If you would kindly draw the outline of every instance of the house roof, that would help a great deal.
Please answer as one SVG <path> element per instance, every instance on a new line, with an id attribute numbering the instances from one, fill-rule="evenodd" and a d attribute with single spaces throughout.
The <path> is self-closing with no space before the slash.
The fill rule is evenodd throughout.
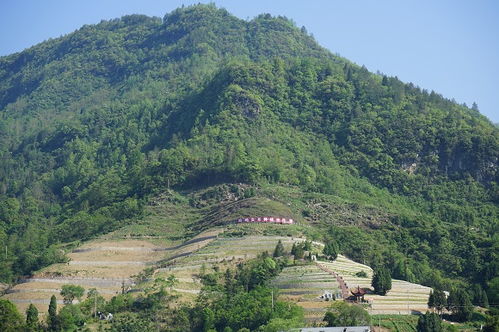
<path id="1" fill-rule="evenodd" d="M 355 296 L 362 296 L 366 294 L 367 292 L 363 289 L 359 287 L 361 286 L 358 286 L 355 290 L 355 287 L 352 291 L 351 289 L 351 293 Z"/>

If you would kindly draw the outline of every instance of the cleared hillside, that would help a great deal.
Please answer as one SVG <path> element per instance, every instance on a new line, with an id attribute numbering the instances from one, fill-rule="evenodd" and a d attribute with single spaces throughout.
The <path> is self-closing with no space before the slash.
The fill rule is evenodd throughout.
<path id="1" fill-rule="evenodd" d="M 172 290 L 180 297 L 179 302 L 193 302 L 201 289 L 200 274 L 208 272 L 213 269 L 233 268 L 240 263 L 256 257 L 265 251 L 272 253 L 279 240 L 283 243 L 285 249 L 288 253 L 294 243 L 301 243 L 306 239 L 291 234 L 299 234 L 300 226 L 253 224 L 240 225 L 230 224 L 205 231 L 183 243 L 162 247 L 157 244 L 163 240 L 157 238 L 152 240 L 116 239 L 118 233 L 111 235 L 109 239 L 91 241 L 75 249 L 69 255 L 69 263 L 52 265 L 39 271 L 32 277 L 10 289 L 5 296 L 23 310 L 31 303 L 36 304 L 41 312 L 46 312 L 51 294 L 55 294 L 62 303 L 59 293 L 62 285 L 69 284 L 80 285 L 86 289 L 95 288 L 106 300 L 124 291 L 140 292 L 157 278 L 167 278 L 172 275 L 178 280 Z M 359 287 L 369 289 L 371 284 L 372 272 L 371 268 L 340 255 L 334 262 L 318 262 L 286 267 L 271 284 L 279 290 L 279 297 L 296 303 L 304 308 L 308 322 L 320 321 L 331 303 L 320 298 L 327 290 L 340 299 L 342 291 L 336 276 L 327 271 L 335 271 L 345 282 L 349 290 Z M 372 294 L 365 295 L 368 302 L 366 308 L 373 314 L 410 314 L 426 311 L 430 288 L 399 280 L 393 280 L 393 287 L 385 297 Z M 270 235 L 250 235 L 260 233 L 290 233 L 286 236 Z M 150 271 L 138 280 L 136 277 L 148 267 Z M 363 271 L 367 274 L 366 278 L 355 277 L 356 273 Z M 314 242 L 317 249 L 321 250 L 321 243 Z M 240 236 L 241 232 L 250 234 Z"/>
<path id="2" fill-rule="evenodd" d="M 56 295 L 59 304 L 63 304 L 62 298 L 59 294 L 63 285 L 69 284 L 82 286 L 87 290 L 94 288 L 107 300 L 118 294 L 136 290 L 137 276 L 147 268 L 151 268 L 161 261 L 167 261 L 178 257 L 182 257 L 202 248 L 215 239 L 218 232 L 218 229 L 202 233 L 186 242 L 172 247 L 161 247 L 148 240 L 99 240 L 88 242 L 69 253 L 69 263 L 55 264 L 36 272 L 32 277 L 23 280 L 7 291 L 4 297 L 15 303 L 22 313 L 31 302 L 36 305 L 43 315 L 47 312 L 51 296 Z"/>

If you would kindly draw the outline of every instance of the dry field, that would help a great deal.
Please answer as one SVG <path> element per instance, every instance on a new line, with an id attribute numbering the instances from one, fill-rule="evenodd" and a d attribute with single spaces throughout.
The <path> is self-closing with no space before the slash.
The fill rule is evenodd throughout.
<path id="1" fill-rule="evenodd" d="M 91 241 L 77 248 L 67 255 L 70 259 L 68 263 L 60 264 L 54 264 L 37 272 L 33 277 L 29 278 L 9 289 L 4 297 L 16 304 L 21 312 L 25 312 L 27 306 L 31 303 L 35 304 L 42 315 L 47 312 L 51 295 L 56 295 L 58 303 L 62 304 L 62 298 L 59 294 L 62 286 L 66 284 L 80 285 L 87 290 L 95 288 L 104 298 L 108 299 L 121 292 L 123 288 L 127 290 L 135 288 L 135 283 L 133 277 L 148 267 L 153 266 L 158 262 L 173 259 L 177 256 L 185 255 L 202 248 L 215 239 L 220 230 L 213 230 L 200 234 L 186 243 L 170 247 L 162 247 L 149 240 L 127 239 L 99 240 Z M 189 289 L 180 289 L 178 290 L 189 294 L 196 294 Z"/>

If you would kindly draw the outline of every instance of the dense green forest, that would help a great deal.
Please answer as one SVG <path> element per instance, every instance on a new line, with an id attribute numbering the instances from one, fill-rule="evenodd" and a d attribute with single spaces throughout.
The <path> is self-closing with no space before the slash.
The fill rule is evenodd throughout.
<path id="1" fill-rule="evenodd" d="M 1 281 L 10 282 L 51 263 L 65 260 L 57 245 L 74 240 L 85 240 L 140 219 L 149 200 L 169 188 L 185 194 L 194 189 L 225 183 L 245 183 L 254 187 L 256 195 L 287 199 L 282 188 L 289 187 L 303 196 L 330 203 L 328 209 L 340 207 L 354 212 L 350 224 L 310 207 L 295 211 L 304 224 L 321 218 L 320 226 L 339 242 L 341 252 L 375 266 L 382 264 L 389 266 L 394 277 L 449 289 L 453 285 L 481 288 L 499 304 L 497 293 L 499 286 L 499 130 L 474 107 L 470 108 L 393 77 L 376 74 L 320 47 L 307 32 L 286 18 L 264 14 L 246 22 L 213 5 L 198 5 L 177 9 L 161 19 L 134 15 L 86 26 L 66 36 L 46 41 L 21 52 L 0 58 L 0 277 Z M 366 215 L 354 211 L 374 211 L 383 217 L 381 222 L 365 223 Z"/>

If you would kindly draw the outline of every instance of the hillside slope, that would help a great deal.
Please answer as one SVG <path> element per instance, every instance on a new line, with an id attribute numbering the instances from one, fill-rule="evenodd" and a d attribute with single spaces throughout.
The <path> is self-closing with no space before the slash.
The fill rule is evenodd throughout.
<path id="1" fill-rule="evenodd" d="M 63 299 L 60 293 L 63 285 L 79 285 L 86 290 L 83 300 L 87 298 L 89 290 L 94 289 L 107 301 L 118 294 L 139 291 L 136 286 L 140 279 L 139 275 L 143 274 L 147 268 L 152 268 L 161 261 L 173 257 L 182 257 L 186 254 L 204 247 L 216 238 L 217 230 L 201 233 L 187 242 L 169 247 L 163 247 L 153 244 L 151 240 L 111 239 L 102 239 L 87 243 L 68 254 L 69 259 L 68 263 L 51 265 L 35 273 L 32 277 L 21 280 L 18 284 L 7 290 L 4 297 L 16 304 L 20 312 L 24 312 L 30 303 L 35 304 L 43 315 L 47 312 L 51 296 L 56 295 L 59 304 L 63 305 Z"/>
<path id="2" fill-rule="evenodd" d="M 57 247 L 63 242 L 85 240 L 128 226 L 139 230 L 148 213 L 147 204 L 163 199 L 170 205 L 186 206 L 184 219 L 201 229 L 237 214 L 237 210 L 254 206 L 265 211 L 286 211 L 319 230 L 320 234 L 342 238 L 341 251 L 373 265 L 388 264 L 396 277 L 449 288 L 453 283 L 478 284 L 487 289 L 489 281 L 498 276 L 499 171 L 499 130 L 476 111 L 398 79 L 372 73 L 321 48 L 308 33 L 285 18 L 261 15 L 250 21 L 241 20 L 212 5 L 196 5 L 175 10 L 161 19 L 135 15 L 83 27 L 75 32 L 0 59 L 0 242 L 5 244 L 7 254 L 0 256 L 0 280 L 11 281 L 53 263 L 65 261 Z"/>
<path id="3" fill-rule="evenodd" d="M 155 239 L 125 239 L 118 233 L 88 242 L 76 248 L 69 254 L 70 260 L 67 264 L 54 264 L 35 273 L 33 277 L 26 279 L 8 290 L 4 298 L 10 299 L 23 313 L 31 302 L 35 304 L 41 313 L 45 315 L 52 295 L 56 295 L 59 304 L 64 304 L 59 293 L 63 284 L 81 285 L 87 291 L 81 300 L 85 300 L 89 290 L 94 288 L 104 299 L 108 300 L 120 293 L 143 294 L 157 278 L 167 278 L 173 274 L 177 282 L 171 290 L 179 297 L 178 301 L 182 303 L 193 303 L 202 289 L 201 276 L 204 271 L 217 271 L 235 267 L 239 264 L 260 255 L 265 251 L 272 252 L 279 240 L 283 243 L 285 252 L 289 252 L 293 244 L 297 244 L 306 241 L 301 232 L 306 228 L 305 224 L 291 226 L 285 225 L 251 224 L 244 225 L 229 223 L 220 227 L 210 228 L 187 241 L 174 246 L 170 236 L 159 236 Z M 367 289 L 371 288 L 372 268 L 353 261 L 341 255 L 333 262 L 322 261 L 286 267 L 271 284 L 278 290 L 279 298 L 296 303 L 305 309 L 305 316 L 309 322 L 321 323 L 325 310 L 332 304 L 319 297 L 327 290 L 335 294 L 342 292 L 335 275 L 328 271 L 333 271 L 346 281 L 348 291 L 360 287 Z M 430 288 L 404 281 L 394 280 L 392 289 L 384 296 L 369 294 L 366 299 L 369 303 L 368 310 L 371 314 L 410 314 L 426 311 Z M 361 278 L 354 276 L 359 271 L 367 272 L 367 277 Z M 314 241 L 314 246 L 320 250 L 323 245 Z M 157 244 L 166 244 L 170 245 L 162 248 Z M 270 235 L 272 234 L 287 233 L 287 235 Z"/>

